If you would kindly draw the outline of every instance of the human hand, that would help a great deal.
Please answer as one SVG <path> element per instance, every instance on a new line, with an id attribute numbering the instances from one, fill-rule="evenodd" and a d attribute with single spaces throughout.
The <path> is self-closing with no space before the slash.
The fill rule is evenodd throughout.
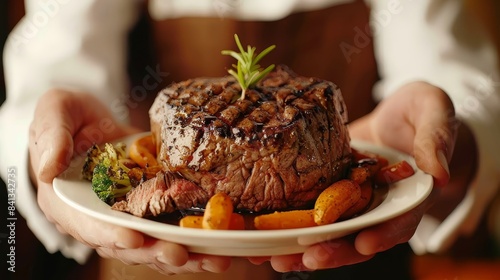
<path id="1" fill-rule="evenodd" d="M 454 116 L 454 110 L 451 100 L 442 90 L 424 82 L 413 82 L 402 87 L 390 97 L 381 102 L 373 112 L 350 124 L 349 130 L 351 137 L 394 148 L 414 156 L 417 166 L 425 172 L 433 176 L 435 185 L 439 187 L 445 186 L 450 178 L 448 165 L 454 149 L 458 124 Z M 355 235 L 316 244 L 310 247 L 302 254 L 282 256 L 273 256 L 269 258 L 250 258 L 252 262 L 256 264 L 269 260 L 274 269 L 281 272 L 297 270 L 312 270 L 337 267 L 366 261 L 378 253 L 389 249 L 398 244 L 406 242 L 412 237 L 425 211 L 429 208 L 436 193 L 432 194 L 429 198 L 417 207 L 402 215 L 380 224 L 364 229 Z"/>
<path id="2" fill-rule="evenodd" d="M 197 254 L 189 254 L 185 248 L 181 245 L 155 239 L 136 231 L 116 226 L 96 220 L 72 208 L 59 199 L 52 187 L 52 180 L 68 167 L 74 154 L 82 154 L 94 143 L 104 143 L 139 131 L 131 127 L 123 126 L 115 121 L 111 113 L 100 101 L 90 94 L 77 93 L 60 90 L 52 90 L 44 95 L 38 103 L 30 130 L 29 146 L 31 174 L 32 180 L 37 187 L 37 193 L 38 203 L 48 220 L 55 224 L 60 233 L 68 234 L 83 243 L 95 249 L 101 256 L 118 259 L 128 264 L 145 264 L 165 274 L 173 274 L 208 271 L 215 272 L 222 272 L 230 266 L 230 258 Z"/>

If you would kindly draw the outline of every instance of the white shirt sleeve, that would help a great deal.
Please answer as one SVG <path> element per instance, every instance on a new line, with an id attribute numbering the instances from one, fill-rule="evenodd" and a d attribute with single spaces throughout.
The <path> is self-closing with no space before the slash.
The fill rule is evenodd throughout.
<path id="1" fill-rule="evenodd" d="M 61 251 L 63 255 L 83 263 L 90 254 L 91 250 L 69 236 L 60 234 L 52 224 L 48 222 L 38 206 L 36 196 L 28 176 L 28 132 L 38 98 L 49 89 L 56 87 L 88 92 L 94 94 L 107 104 L 115 104 L 114 114 L 120 121 L 126 121 L 127 114 L 123 113 L 124 106 L 119 106 L 128 86 L 126 74 L 126 41 L 129 30 L 137 15 L 137 1 L 109 0 L 104 1 L 94 0 L 71 1 L 67 0 L 25 0 L 26 14 L 10 34 L 5 46 L 4 59 L 7 98 L 0 110 L 0 174 L 3 178 L 7 178 L 7 168 L 17 167 L 16 207 L 20 214 L 26 219 L 28 226 L 50 253 Z"/>
<path id="2" fill-rule="evenodd" d="M 389 95 L 405 83 L 417 80 L 427 81 L 445 90 L 452 98 L 458 117 L 469 126 L 475 135 L 479 150 L 478 170 L 465 198 L 445 221 L 440 223 L 427 216 L 423 219 L 410 243 L 416 253 L 420 254 L 428 252 L 439 253 L 450 247 L 457 237 L 472 233 L 500 185 L 500 150 L 495 143 L 500 137 L 500 80 L 496 55 L 493 47 L 474 20 L 468 16 L 463 5 L 463 1 L 449 0 L 438 1 L 426 0 L 413 1 L 409 0 L 375 0 L 369 2 L 372 8 L 371 19 L 372 27 L 375 27 L 374 36 L 375 54 L 378 62 L 381 79 L 375 88 L 375 95 L 379 98 Z"/>
<path id="3" fill-rule="evenodd" d="M 267 0 L 203 0 L 171 0 L 167 1 L 163 0 L 149 0 L 149 12 L 153 19 L 159 20 L 168 18 L 191 17 L 207 17 L 232 18 L 244 21 L 249 20 L 271 21 L 281 19 L 295 12 L 302 12 L 314 10 L 355 1 L 355 0 L 275 0 L 271 1 Z"/>

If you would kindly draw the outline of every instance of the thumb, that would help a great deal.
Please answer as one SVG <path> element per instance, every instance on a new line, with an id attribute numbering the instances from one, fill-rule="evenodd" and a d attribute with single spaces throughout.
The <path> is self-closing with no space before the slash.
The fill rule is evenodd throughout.
<path id="1" fill-rule="evenodd" d="M 448 96 L 441 90 L 435 88 L 419 95 L 420 105 L 414 107 L 409 111 L 410 119 L 414 119 L 415 137 L 413 150 L 417 166 L 424 171 L 432 175 L 436 186 L 445 186 L 448 182 L 450 177 L 448 164 L 452 157 L 459 122 L 456 118 L 452 103 Z"/>
<path id="2" fill-rule="evenodd" d="M 30 158 L 33 170 L 41 182 L 51 183 L 53 179 L 68 167 L 75 152 L 79 154 L 84 153 L 94 143 L 100 143 L 122 137 L 132 132 L 133 128 L 119 126 L 109 111 L 98 99 L 89 94 L 68 92 L 61 90 L 52 90 L 43 96 L 38 103 L 34 118 L 30 128 Z"/>
<path id="3" fill-rule="evenodd" d="M 51 183 L 54 178 L 62 172 L 69 166 L 73 153 L 73 141 L 70 132 L 60 127 L 45 129 L 35 141 L 37 151 L 40 156 L 39 159 L 38 168 L 34 167 L 34 169 L 38 177 L 42 182 Z M 37 160 L 32 158 L 32 162 Z"/>
<path id="4" fill-rule="evenodd" d="M 30 139 L 29 143 L 30 161 L 34 173 L 40 181 L 47 183 L 51 183 L 54 177 L 66 169 L 70 162 L 73 152 L 73 141 L 72 136 L 81 123 L 81 114 L 77 102 L 75 102 L 73 94 L 60 90 L 53 90 L 46 93 L 38 102 L 30 128 Z"/>

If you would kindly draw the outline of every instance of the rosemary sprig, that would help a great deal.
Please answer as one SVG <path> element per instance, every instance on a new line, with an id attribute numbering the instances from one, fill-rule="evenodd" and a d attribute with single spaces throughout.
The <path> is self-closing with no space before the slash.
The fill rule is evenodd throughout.
<path id="1" fill-rule="evenodd" d="M 224 50 L 220 53 L 224 55 L 229 55 L 233 57 L 237 60 L 237 65 L 232 65 L 236 70 L 232 69 L 228 70 L 228 73 L 235 77 L 242 89 L 241 100 L 245 99 L 245 94 L 246 90 L 254 85 L 266 75 L 274 69 L 275 65 L 273 64 L 262 70 L 259 64 L 257 64 L 261 59 L 275 48 L 275 45 L 270 46 L 257 55 L 255 54 L 256 48 L 249 45 L 247 47 L 247 51 L 244 50 L 236 33 L 234 37 L 240 53 L 230 50 Z"/>

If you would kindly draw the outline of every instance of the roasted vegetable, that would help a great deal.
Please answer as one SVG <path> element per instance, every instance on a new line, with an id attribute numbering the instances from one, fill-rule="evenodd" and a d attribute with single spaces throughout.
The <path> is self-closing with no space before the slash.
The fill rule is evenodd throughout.
<path id="1" fill-rule="evenodd" d="M 370 180 L 367 180 L 360 184 L 361 195 L 359 200 L 351 207 L 341 214 L 340 218 L 343 219 L 347 219 L 351 218 L 356 215 L 357 215 L 367 208 L 369 204 L 372 199 L 373 193 L 373 188 L 372 184 Z"/>
<path id="2" fill-rule="evenodd" d="M 389 166 L 386 166 L 382 168 L 375 174 L 374 179 L 375 184 L 380 185 L 386 185 L 391 184 L 411 176 L 414 175 L 415 172 L 412 166 L 411 166 L 407 161 L 403 160 L 393 164 Z"/>
<path id="3" fill-rule="evenodd" d="M 153 137 L 151 133 L 149 135 L 139 138 L 130 145 L 130 158 L 140 166 L 143 168 L 154 167 L 158 166 L 158 163 L 156 159 L 156 146 L 153 141 Z"/>
<path id="4" fill-rule="evenodd" d="M 192 228 L 196 228 L 203 229 L 202 223 L 203 223 L 204 216 L 196 216 L 192 215 L 190 216 L 186 216 L 181 219 L 179 223 L 180 228 L 181 227 Z M 244 217 L 241 215 L 237 213 L 231 213 L 229 224 L 227 229 L 230 230 L 245 230 L 245 224 Z"/>
<path id="5" fill-rule="evenodd" d="M 229 229 L 230 222 L 233 211 L 233 205 L 230 197 L 225 193 L 221 192 L 217 193 L 210 198 L 206 206 L 202 222 L 202 229 Z"/>
<path id="6" fill-rule="evenodd" d="M 254 225 L 256 229 L 262 230 L 285 229 L 303 228 L 308 227 L 312 227 L 317 225 L 314 219 L 314 211 L 312 208 L 307 210 L 294 210 L 278 212 L 256 216 L 254 220 Z"/>
<path id="7" fill-rule="evenodd" d="M 98 145 L 94 144 L 91 148 L 88 149 L 84 165 L 82 171 L 83 178 L 90 181 L 92 180 L 94 168 L 98 164 L 99 160 L 99 155 L 102 153 Z"/>
<path id="8" fill-rule="evenodd" d="M 344 179 L 334 183 L 323 191 L 316 200 L 314 210 L 314 220 L 317 225 L 321 225 L 330 224 L 336 221 L 342 214 L 356 203 L 361 198 L 361 188 L 355 181 Z"/>
<path id="9" fill-rule="evenodd" d="M 83 170 L 83 176 L 92 182 L 92 188 L 99 198 L 100 199 L 110 205 L 114 203 L 116 198 L 123 197 L 132 187 L 128 173 L 130 169 L 124 164 L 127 160 L 126 156 L 125 145 L 120 143 L 115 145 L 106 142 L 102 151 L 97 145 L 95 145 L 89 149 Z"/>
<path id="10" fill-rule="evenodd" d="M 201 229 L 202 228 L 202 224 L 203 216 L 191 216 L 189 215 L 184 217 L 179 221 L 179 225 L 180 227 L 189 228 L 197 228 Z"/>

